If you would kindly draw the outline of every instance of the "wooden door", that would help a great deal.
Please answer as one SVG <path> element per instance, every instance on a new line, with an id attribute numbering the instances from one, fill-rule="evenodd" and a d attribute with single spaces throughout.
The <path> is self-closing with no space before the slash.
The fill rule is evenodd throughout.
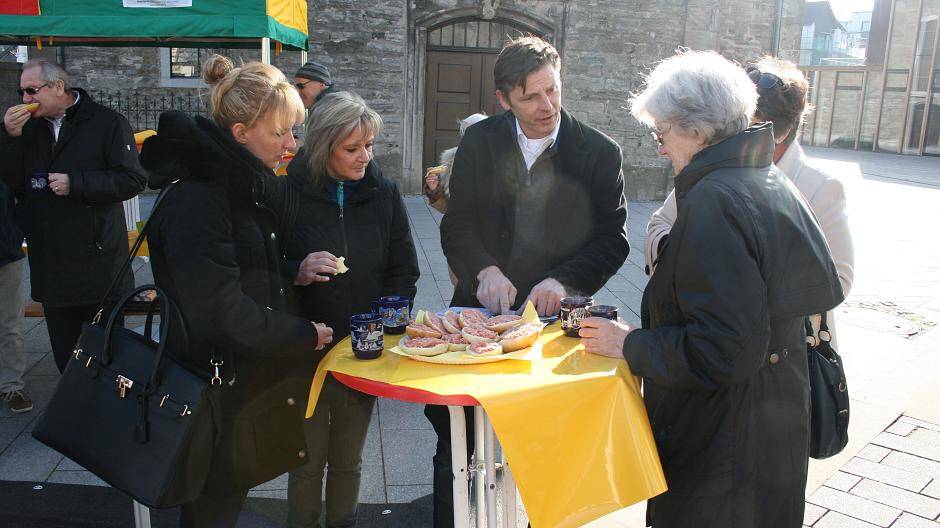
<path id="1" fill-rule="evenodd" d="M 493 116 L 497 109 L 501 111 L 494 95 L 493 67 L 497 55 L 491 53 L 439 51 L 429 51 L 427 65 L 424 146 L 423 162 L 425 167 L 437 165 L 441 152 L 458 144 L 459 138 L 458 121 L 472 114 L 483 111 Z"/>
<path id="2" fill-rule="evenodd" d="M 484 86 L 483 99 L 481 107 L 489 116 L 496 115 L 504 111 L 500 105 L 496 95 L 494 75 L 494 68 L 498 54 L 484 54 L 483 59 L 483 69 L 484 75 L 483 84 Z"/>

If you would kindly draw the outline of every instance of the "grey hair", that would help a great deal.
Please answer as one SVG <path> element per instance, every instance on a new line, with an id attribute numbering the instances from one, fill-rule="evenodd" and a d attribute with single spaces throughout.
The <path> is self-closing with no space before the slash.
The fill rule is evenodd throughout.
<path id="1" fill-rule="evenodd" d="M 487 118 L 488 117 L 485 112 L 479 112 L 481 113 L 476 113 L 458 121 L 459 136 L 463 136 L 465 133 L 467 128 Z"/>
<path id="2" fill-rule="evenodd" d="M 64 87 L 66 90 L 70 89 L 70 78 L 68 73 L 59 64 L 43 59 L 30 59 L 23 65 L 22 72 L 32 68 L 41 68 L 41 78 L 48 83 L 53 83 L 60 80 L 64 82 Z"/>
<path id="3" fill-rule="evenodd" d="M 305 140 L 304 147 L 308 160 L 309 178 L 318 183 L 326 173 L 329 160 L 335 145 L 360 128 L 367 134 L 377 136 L 383 125 L 381 117 L 365 103 L 361 97 L 347 90 L 328 94 L 318 101 L 308 116 L 305 127 Z"/>
<path id="4" fill-rule="evenodd" d="M 758 95 L 755 86 L 743 69 L 713 51 L 693 51 L 680 48 L 675 55 L 659 63 L 646 77 L 643 91 L 632 96 L 630 101 L 632 114 L 641 122 L 651 127 L 677 126 L 685 132 L 698 136 L 707 144 L 714 144 L 747 128 L 757 106 Z"/>

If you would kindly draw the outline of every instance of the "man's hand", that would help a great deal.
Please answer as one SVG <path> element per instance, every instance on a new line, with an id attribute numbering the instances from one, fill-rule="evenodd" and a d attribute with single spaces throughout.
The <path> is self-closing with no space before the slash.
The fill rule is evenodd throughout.
<path id="1" fill-rule="evenodd" d="M 550 316 L 558 314 L 560 310 L 560 300 L 567 295 L 564 287 L 560 282 L 555 279 L 548 277 L 533 287 L 528 297 L 533 303 L 540 317 L 541 316 Z"/>
<path id="2" fill-rule="evenodd" d="M 591 353 L 616 358 L 623 358 L 623 347 L 626 338 L 635 328 L 625 323 L 596 317 L 590 317 L 582 320 L 580 324 L 580 335 L 586 350 Z"/>
<path id="3" fill-rule="evenodd" d="M 31 113 L 27 110 L 25 105 L 17 105 L 7 109 L 4 116 L 4 127 L 8 135 L 15 137 L 21 136 L 23 127 L 31 116 Z"/>
<path id="4" fill-rule="evenodd" d="M 68 174 L 58 173 L 48 173 L 48 184 L 53 193 L 58 196 L 67 196 L 70 192 L 70 182 Z"/>
<path id="5" fill-rule="evenodd" d="M 333 342 L 333 330 L 324 324 L 311 321 L 317 332 L 317 343 L 316 350 L 318 351 L 324 349 L 324 347 Z"/>
<path id="6" fill-rule="evenodd" d="M 308 254 L 300 264 L 297 275 L 294 281 L 294 285 L 306 286 L 314 282 L 326 282 L 330 280 L 329 275 L 334 275 L 338 273 L 338 258 L 330 253 L 325 251 Z"/>
<path id="7" fill-rule="evenodd" d="M 515 300 L 517 293 L 516 289 L 509 279 L 505 276 L 497 266 L 490 266 L 480 271 L 477 277 L 479 285 L 477 289 L 476 295 L 481 304 L 492 312 L 499 314 L 509 314 L 511 307 Z"/>

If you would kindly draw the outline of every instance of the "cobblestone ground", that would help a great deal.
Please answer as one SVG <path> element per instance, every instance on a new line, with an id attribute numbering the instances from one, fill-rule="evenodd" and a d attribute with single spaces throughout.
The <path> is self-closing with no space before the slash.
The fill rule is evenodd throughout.
<path id="1" fill-rule="evenodd" d="M 829 460 L 811 462 L 805 525 L 821 528 L 875 526 L 897 528 L 940 527 L 940 402 L 940 329 L 940 239 L 935 232 L 940 220 L 940 159 L 807 148 L 808 153 L 839 176 L 846 185 L 856 249 L 856 279 L 850 297 L 837 313 L 840 350 L 845 361 L 852 403 L 851 442 L 844 452 Z M 365 504 L 411 503 L 430 494 L 434 435 L 418 406 L 381 399 L 372 423 L 364 456 L 361 502 Z M 30 434 L 33 421 L 50 397 L 57 378 L 43 319 L 25 319 L 28 359 L 27 388 L 37 404 L 34 412 L 16 416 L 0 405 L 0 480 L 101 486 L 105 484 L 84 469 L 33 440 Z M 420 257 L 421 274 L 416 306 L 438 310 L 448 304 L 452 290 L 438 236 L 439 215 L 417 197 L 408 197 L 407 206 Z M 619 305 L 624 319 L 637 324 L 640 298 L 645 282 L 642 251 L 646 223 L 657 203 L 631 201 L 628 231 L 632 250 L 627 262 L 595 297 L 601 303 Z M 590 527 L 642 527 L 644 507 L 636 505 L 591 523 Z M 251 491 L 253 497 L 286 499 L 285 475 Z M 147 264 L 137 263 L 137 283 L 151 281 Z M 142 208 L 146 211 L 153 197 L 144 197 Z"/>

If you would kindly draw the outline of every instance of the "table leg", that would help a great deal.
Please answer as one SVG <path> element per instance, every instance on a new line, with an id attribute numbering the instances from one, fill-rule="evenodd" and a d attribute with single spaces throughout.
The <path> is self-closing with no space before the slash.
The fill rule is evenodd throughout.
<path id="1" fill-rule="evenodd" d="M 133 503 L 133 509 L 135 521 L 135 528 L 151 528 L 151 521 L 149 509 L 135 500 Z"/>
<path id="2" fill-rule="evenodd" d="M 496 446 L 496 439 L 492 423 L 481 406 L 477 408 L 483 416 L 484 426 L 484 467 L 485 489 L 486 523 L 487 528 L 497 528 L 498 511 L 496 497 L 496 462 L 495 458 Z M 516 528 L 514 527 L 504 527 L 507 528 Z M 478 507 L 478 516 L 480 515 Z"/>
<path id="3" fill-rule="evenodd" d="M 454 516 L 454 528 L 469 528 L 469 496 L 467 484 L 468 480 L 466 432 L 465 414 L 462 406 L 448 406 L 450 425 L 452 460 L 452 469 L 454 477 L 453 490 Z"/>
<path id="4" fill-rule="evenodd" d="M 490 506 L 486 500 L 484 483 L 485 469 L 485 412 L 481 406 L 474 407 L 474 418 L 475 452 L 473 469 L 471 477 L 473 479 L 475 495 L 476 528 L 485 528 L 486 513 Z"/>
<path id="5" fill-rule="evenodd" d="M 502 506 L 503 528 L 517 528 L 517 521 L 516 487 L 512 473 L 504 452 L 502 453 L 502 469 L 503 473 L 502 478 Z"/>

